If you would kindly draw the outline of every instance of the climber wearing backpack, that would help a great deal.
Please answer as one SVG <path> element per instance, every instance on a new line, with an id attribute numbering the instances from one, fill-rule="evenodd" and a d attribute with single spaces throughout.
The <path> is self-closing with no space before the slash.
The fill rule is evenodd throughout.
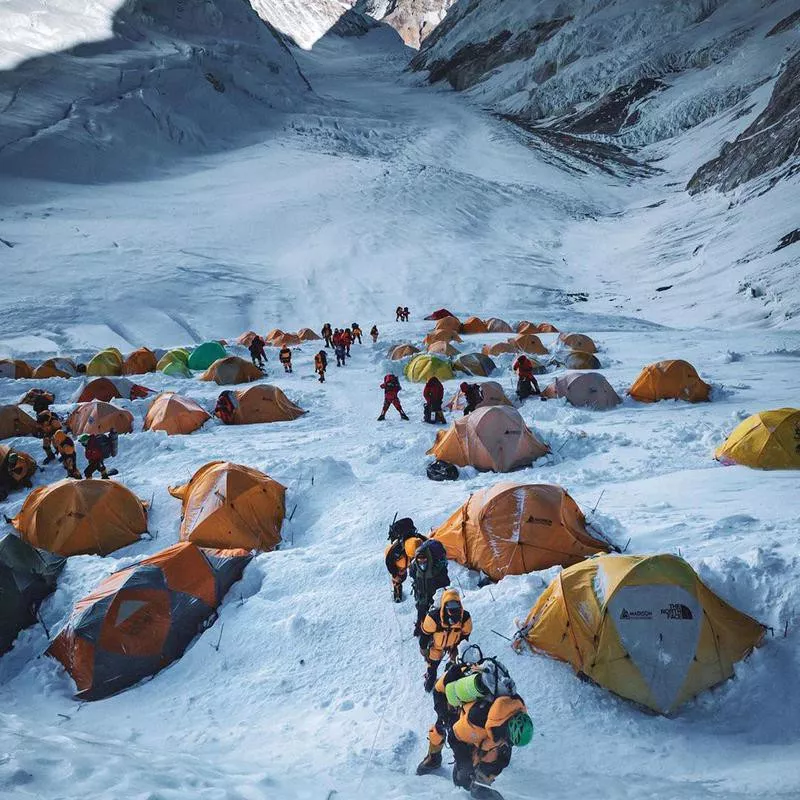
<path id="1" fill-rule="evenodd" d="M 279 361 L 283 366 L 286 373 L 292 373 L 292 354 L 290 349 L 288 346 L 284 345 L 279 352 Z"/>
<path id="2" fill-rule="evenodd" d="M 53 442 L 60 461 L 66 472 L 68 477 L 75 479 L 80 479 L 81 475 L 77 467 L 75 444 L 71 437 L 63 430 L 57 430 L 53 437 Z"/>
<path id="3" fill-rule="evenodd" d="M 458 719 L 458 709 L 447 702 L 446 689 L 449 684 L 477 671 L 484 659 L 480 646 L 463 641 L 459 647 L 459 654 L 455 660 L 448 663 L 443 673 L 435 683 L 433 690 L 433 702 L 436 720 L 429 730 L 428 737 L 428 752 L 416 771 L 417 775 L 427 774 L 441 767 L 442 763 L 441 752 L 446 741 L 447 732 Z"/>
<path id="4" fill-rule="evenodd" d="M 0 500 L 5 500 L 9 493 L 21 487 L 32 488 L 31 478 L 37 472 L 36 460 L 24 453 L 19 453 L 9 448 L 5 455 L 0 462 Z"/>
<path id="5" fill-rule="evenodd" d="M 45 453 L 45 458 L 44 463 L 46 464 L 56 459 L 56 455 L 52 448 L 53 435 L 62 428 L 62 423 L 58 415 L 54 412 L 49 410 L 46 406 L 41 410 L 41 402 L 38 397 L 34 405 L 34 410 L 38 411 L 36 420 L 37 426 L 37 434 L 42 438 L 42 447 Z"/>
<path id="6" fill-rule="evenodd" d="M 373 344 L 377 342 L 379 334 L 379 329 L 378 331 L 377 325 L 373 325 L 370 331 L 370 335 L 372 339 Z"/>
<path id="7" fill-rule="evenodd" d="M 351 357 L 350 349 L 353 342 L 353 336 L 351 330 L 347 327 L 342 333 L 342 344 L 344 345 L 346 357 Z"/>
<path id="8" fill-rule="evenodd" d="M 461 642 L 468 639 L 472 631 L 472 621 L 469 612 L 464 609 L 458 591 L 452 588 L 447 588 L 438 592 L 431 607 L 422 621 L 419 639 L 420 650 L 428 665 L 425 677 L 424 687 L 426 692 L 430 692 L 436 683 L 439 665 L 444 656 L 448 655 L 450 661 L 455 661 L 458 646 Z"/>
<path id="9" fill-rule="evenodd" d="M 328 321 L 323 326 L 321 331 L 323 338 L 325 341 L 325 347 L 330 348 L 332 345 L 331 339 L 333 333 L 331 325 Z"/>
<path id="10" fill-rule="evenodd" d="M 388 539 L 389 543 L 384 550 L 385 564 L 391 576 L 393 601 L 402 603 L 403 597 L 402 586 L 407 577 L 409 566 L 417 550 L 425 540 L 425 537 L 418 533 L 411 518 L 404 518 L 394 521 L 389 529 Z"/>
<path id="11" fill-rule="evenodd" d="M 442 544 L 436 540 L 429 539 L 418 548 L 408 570 L 412 580 L 412 590 L 415 601 L 417 616 L 413 636 L 420 636 L 422 622 L 427 614 L 437 590 L 447 587 L 450 583 L 446 550 Z"/>
<path id="12" fill-rule="evenodd" d="M 336 360 L 336 365 L 337 367 L 346 365 L 346 348 L 344 340 L 344 332 L 337 328 L 334 332 L 332 339 Z"/>
<path id="13" fill-rule="evenodd" d="M 424 421 L 431 424 L 436 423 L 446 424 L 446 422 L 442 408 L 444 393 L 444 388 L 442 383 L 436 376 L 432 376 L 426 383 L 423 389 L 423 396 L 425 403 L 423 411 Z"/>
<path id="14" fill-rule="evenodd" d="M 248 348 L 250 353 L 252 364 L 258 368 L 263 370 L 266 361 L 265 342 L 263 338 L 255 334 Z"/>
<path id="15" fill-rule="evenodd" d="M 314 357 L 315 373 L 318 375 L 319 383 L 325 382 L 325 374 L 327 367 L 327 355 L 324 350 L 320 350 Z"/>
<path id="16" fill-rule="evenodd" d="M 357 341 L 360 344 L 362 344 L 362 331 L 357 322 L 353 322 L 351 328 L 352 332 L 353 342 Z"/>
<path id="17" fill-rule="evenodd" d="M 489 787 L 494 780 L 510 763 L 513 747 L 529 745 L 533 735 L 533 725 L 523 700 L 516 692 L 516 687 L 506 668 L 494 658 L 483 660 L 476 672 L 448 684 L 445 689 L 448 705 L 458 708 L 458 718 L 448 732 L 448 742 L 455 757 L 453 780 L 456 785 L 468 789 L 475 798 L 497 796 Z"/>
<path id="18" fill-rule="evenodd" d="M 465 416 L 476 410 L 477 406 L 483 401 L 483 395 L 480 385 L 476 383 L 470 384 L 463 382 L 460 385 L 460 390 L 464 395 L 466 402 L 463 412 Z"/>
<path id="19" fill-rule="evenodd" d="M 517 381 L 516 394 L 521 401 L 533 394 L 542 396 L 534 374 L 534 365 L 526 355 L 522 354 L 515 359 L 512 367 L 513 371 L 517 373 L 518 380 Z"/>
<path id="20" fill-rule="evenodd" d="M 100 473 L 101 478 L 108 479 L 111 474 L 116 474 L 116 470 L 108 471 L 104 463 L 105 459 L 115 456 L 117 452 L 117 433 L 112 429 L 109 433 L 99 434 L 85 434 L 79 437 L 79 442 L 85 447 L 85 454 L 88 464 L 84 472 L 84 477 L 88 479 L 92 477 L 95 471 Z"/>
<path id="21" fill-rule="evenodd" d="M 409 420 L 400 403 L 398 395 L 401 390 L 400 382 L 395 374 L 391 373 L 384 376 L 383 381 L 379 387 L 384 390 L 384 401 L 381 413 L 377 419 L 380 421 L 385 421 L 385 415 L 390 406 L 394 406 L 398 411 L 402 420 Z"/>
<path id="22" fill-rule="evenodd" d="M 226 390 L 220 393 L 213 412 L 213 415 L 220 419 L 224 424 L 233 424 L 235 419 L 235 415 L 237 404 L 233 390 Z"/>

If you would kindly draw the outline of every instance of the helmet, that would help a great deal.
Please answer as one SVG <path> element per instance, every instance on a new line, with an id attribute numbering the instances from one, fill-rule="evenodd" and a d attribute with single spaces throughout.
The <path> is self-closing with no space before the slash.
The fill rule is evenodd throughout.
<path id="1" fill-rule="evenodd" d="M 483 660 L 483 655 L 480 647 L 476 644 L 471 644 L 466 641 L 462 641 L 459 646 L 459 655 L 458 657 L 461 663 L 467 665 L 475 665 L 479 663 Z"/>
<path id="2" fill-rule="evenodd" d="M 508 722 L 508 729 L 509 739 L 512 745 L 519 746 L 525 746 L 531 742 L 533 735 L 534 729 L 532 721 L 529 715 L 525 712 L 519 711 L 510 718 Z"/>
<path id="3" fill-rule="evenodd" d="M 462 382 L 460 385 L 460 389 L 462 392 L 466 392 L 468 388 L 468 384 L 466 382 Z"/>

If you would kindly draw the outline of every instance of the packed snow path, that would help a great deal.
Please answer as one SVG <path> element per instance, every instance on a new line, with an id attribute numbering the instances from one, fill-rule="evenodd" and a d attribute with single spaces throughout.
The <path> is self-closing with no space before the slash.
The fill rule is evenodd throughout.
<path id="1" fill-rule="evenodd" d="M 312 379 L 312 345 L 297 352 L 294 375 L 284 377 L 270 361 L 270 378 L 310 414 L 290 424 L 226 427 L 214 422 L 188 438 L 133 433 L 120 442 L 120 480 L 152 504 L 151 529 L 158 536 L 108 557 L 73 557 L 41 612 L 51 630 L 107 572 L 177 541 L 180 504 L 165 492 L 210 459 L 224 458 L 259 467 L 288 486 L 288 510 L 296 509 L 281 551 L 257 557 L 227 597 L 218 620 L 179 661 L 149 681 L 102 702 L 77 704 L 61 666 L 39 655 L 47 644 L 42 627 L 27 630 L 0 663 L 0 783 L 6 796 L 33 798 L 340 798 L 463 798 L 447 775 L 415 777 L 434 712 L 422 688 L 423 661 L 411 636 L 413 607 L 392 604 L 382 550 L 393 513 L 412 516 L 422 531 L 443 521 L 470 493 L 499 479 L 467 469 L 453 484 L 432 484 L 423 470 L 435 430 L 420 423 L 420 387 L 403 382 L 402 400 L 413 421 L 376 423 L 385 353 L 392 343 L 421 339 L 428 324 L 391 322 L 396 304 L 410 304 L 414 320 L 440 304 L 456 312 L 544 320 L 592 335 L 600 344 L 605 376 L 621 391 L 647 362 L 684 356 L 716 387 L 713 404 L 626 404 L 602 415 L 555 402 L 525 404 L 523 415 L 555 453 L 510 479 L 561 483 L 588 513 L 605 489 L 594 521 L 631 552 L 679 551 L 726 600 L 776 627 L 776 637 L 737 669 L 738 679 L 703 695 L 672 719 L 648 716 L 547 659 L 515 656 L 492 630 L 511 636 L 551 574 L 507 578 L 489 591 L 456 566 L 476 628 L 472 639 L 508 663 L 538 729 L 532 746 L 518 752 L 496 786 L 511 798 L 736 798 L 797 796 L 800 737 L 797 637 L 782 638 L 783 623 L 796 620 L 799 580 L 796 475 L 719 467 L 710 453 L 744 414 L 797 402 L 798 334 L 666 329 L 635 318 L 635 313 L 585 313 L 565 295 L 577 288 L 559 266 L 561 231 L 595 206 L 619 204 L 625 181 L 579 179 L 542 160 L 514 131 L 447 94 L 396 80 L 406 58 L 381 31 L 361 41 L 322 41 L 301 63 L 320 97 L 315 108 L 293 118 L 286 134 L 245 150 L 216 156 L 161 180 L 90 188 L 16 184 L 25 202 L 3 211 L 3 230 L 21 245 L 2 253 L 13 267 L 1 327 L 6 348 L 16 353 L 77 353 L 96 346 L 165 346 L 270 327 L 377 322 L 383 334 L 377 346 L 365 343 L 322 387 Z M 157 375 L 143 381 L 154 389 L 174 388 L 211 406 L 220 387 Z M 0 402 L 16 401 L 26 383 L 2 380 Z M 69 393 L 65 381 L 41 381 L 62 399 Z M 140 431 L 146 400 L 129 403 Z M 499 380 L 510 388 L 509 358 L 502 356 Z M 9 516 L 22 504 L 17 494 L 0 507 Z M 50 305 L 40 304 L 43 285 L 54 291 Z M 15 442 L 38 456 L 35 440 Z M 477 346 L 498 336 L 466 339 Z"/>

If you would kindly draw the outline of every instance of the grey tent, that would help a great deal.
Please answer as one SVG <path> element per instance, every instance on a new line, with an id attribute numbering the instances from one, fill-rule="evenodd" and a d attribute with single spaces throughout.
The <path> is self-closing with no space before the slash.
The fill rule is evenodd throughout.
<path id="1" fill-rule="evenodd" d="M 38 609 L 42 601 L 55 590 L 58 575 L 66 562 L 64 558 L 36 549 L 12 534 L 7 534 L 0 541 L 0 655 L 10 650 L 19 632 L 35 622 Z"/>
<path id="2" fill-rule="evenodd" d="M 564 375 L 558 378 L 543 391 L 543 396 L 547 398 L 565 397 L 573 406 L 589 407 L 602 410 L 614 407 L 623 401 L 603 375 L 593 372 L 579 372 Z"/>

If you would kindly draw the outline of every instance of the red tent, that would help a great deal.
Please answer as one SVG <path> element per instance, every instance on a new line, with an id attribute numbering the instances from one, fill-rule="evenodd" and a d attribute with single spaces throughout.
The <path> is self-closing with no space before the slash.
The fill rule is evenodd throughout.
<path id="1" fill-rule="evenodd" d="M 426 320 L 438 320 L 444 318 L 444 317 L 455 316 L 452 312 L 444 308 L 440 308 L 424 318 Z"/>

